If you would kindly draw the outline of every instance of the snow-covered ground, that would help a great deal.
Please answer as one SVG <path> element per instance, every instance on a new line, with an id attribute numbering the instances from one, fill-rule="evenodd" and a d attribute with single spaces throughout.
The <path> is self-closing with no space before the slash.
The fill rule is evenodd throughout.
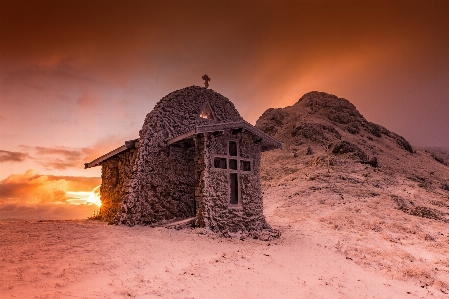
<path id="1" fill-rule="evenodd" d="M 436 289 L 440 295 L 449 296 L 449 224 L 447 220 L 449 208 L 449 190 L 442 189 L 439 180 L 449 177 L 449 169 L 439 163 L 428 163 L 427 153 L 417 151 L 406 165 L 399 164 L 395 166 L 393 161 L 382 161 L 386 164 L 376 168 L 363 165 L 348 159 L 333 157 L 332 166 L 327 167 L 325 155 L 305 156 L 293 158 L 293 154 L 286 151 L 280 151 L 265 155 L 265 165 L 263 174 L 265 190 L 264 199 L 267 217 L 273 226 L 281 226 L 288 225 L 315 239 L 320 244 L 334 249 L 342 255 L 370 272 L 380 274 L 390 279 L 408 281 L 416 284 L 425 290 L 431 286 Z M 436 181 L 425 177 L 434 175 L 438 173 Z M 317 157 L 322 157 L 321 163 L 316 164 Z M 418 163 L 427 161 L 427 168 Z M 416 177 L 421 177 L 424 181 L 416 181 Z"/>
<path id="2" fill-rule="evenodd" d="M 358 265 L 353 254 L 345 253 L 347 239 L 339 234 L 321 230 L 320 222 L 305 223 L 302 216 L 291 222 L 291 216 L 270 217 L 284 232 L 280 239 L 269 242 L 254 240 L 225 239 L 201 234 L 201 230 L 177 230 L 165 228 L 110 226 L 104 223 L 87 221 L 4 222 L 0 224 L 0 292 L 2 298 L 447 298 L 445 294 L 432 287 L 421 287 L 419 283 L 400 276 L 385 275 L 378 271 Z"/>

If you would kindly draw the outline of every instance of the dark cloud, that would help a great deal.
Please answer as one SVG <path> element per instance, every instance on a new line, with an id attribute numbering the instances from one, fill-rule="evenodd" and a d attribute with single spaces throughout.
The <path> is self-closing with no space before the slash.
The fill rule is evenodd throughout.
<path id="1" fill-rule="evenodd" d="M 248 1 L 42 1 L 31 2 L 11 1 L 3 4 L 2 10 L 0 39 L 4 46 L 0 49 L 6 57 L 19 61 L 30 60 L 36 65 L 52 69 L 80 70 L 87 67 L 91 72 L 99 72 L 108 77 L 125 78 L 140 71 L 177 67 L 212 66 L 216 69 L 224 69 L 230 65 L 246 72 L 251 71 L 248 67 L 264 60 L 269 55 L 273 60 L 282 62 L 285 71 L 289 61 L 302 63 L 331 54 L 337 56 L 349 50 L 357 51 L 366 46 L 386 45 L 395 40 L 409 40 L 414 38 L 415 48 L 432 41 L 440 46 L 433 49 L 438 50 L 448 39 L 442 31 L 446 22 L 447 3 L 443 1 L 433 1 L 431 5 L 423 1 Z M 16 20 L 20 15 L 20 26 Z"/>
<path id="2" fill-rule="evenodd" d="M 60 146 L 50 147 L 20 145 L 19 147 L 33 153 L 30 157 L 32 159 L 47 169 L 61 170 L 73 168 L 84 168 L 84 163 L 90 162 L 106 153 L 115 149 L 123 145 L 126 140 L 134 139 L 138 136 L 137 131 L 135 134 L 131 134 L 127 137 L 122 135 L 110 135 L 100 139 L 93 144 L 91 148 L 72 148 Z"/>
<path id="3" fill-rule="evenodd" d="M 69 161 L 78 160 L 83 156 L 85 151 L 90 151 L 90 149 L 71 149 L 64 147 L 57 147 L 53 148 L 45 147 L 35 147 L 36 152 L 38 155 L 49 156 L 60 156 Z"/>
<path id="4" fill-rule="evenodd" d="M 34 147 L 22 145 L 20 147 L 34 152 L 31 158 L 43 166 L 47 169 L 51 169 L 62 170 L 70 168 L 81 168 L 85 160 L 94 153 L 97 152 L 93 149 L 89 148 L 71 148 L 58 146 L 56 147 L 42 147 L 38 146 Z"/>
<path id="5" fill-rule="evenodd" d="M 27 153 L 19 152 L 14 152 L 2 150 L 0 150 L 0 163 L 7 162 L 21 162 L 25 160 L 28 156 L 28 154 Z"/>

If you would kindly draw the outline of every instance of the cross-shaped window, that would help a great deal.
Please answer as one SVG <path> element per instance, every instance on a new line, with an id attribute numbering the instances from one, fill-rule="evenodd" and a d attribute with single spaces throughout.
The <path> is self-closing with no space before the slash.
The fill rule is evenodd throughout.
<path id="1" fill-rule="evenodd" d="M 252 159 L 245 159 L 240 157 L 239 153 L 238 142 L 236 141 L 228 141 L 228 151 L 227 155 L 215 155 L 213 158 L 213 165 L 215 169 L 220 170 L 226 170 L 229 174 L 229 178 L 230 184 L 229 188 L 230 192 L 230 197 L 229 201 L 231 205 L 237 205 L 241 204 L 240 187 L 239 189 L 240 181 L 240 173 L 250 172 L 252 168 Z"/>

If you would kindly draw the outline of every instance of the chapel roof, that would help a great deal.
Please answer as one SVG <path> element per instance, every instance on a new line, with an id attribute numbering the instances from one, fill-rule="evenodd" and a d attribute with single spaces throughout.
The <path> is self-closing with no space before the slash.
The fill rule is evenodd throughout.
<path id="1" fill-rule="evenodd" d="M 140 134 L 141 138 L 150 137 L 155 138 L 161 141 L 172 138 L 185 133 L 191 130 L 196 126 L 243 121 L 243 119 L 231 101 L 219 93 L 207 88 L 196 86 L 191 86 L 170 93 L 164 97 L 157 103 L 152 111 L 147 115 Z M 210 117 L 202 115 L 205 111 Z"/>
<path id="2" fill-rule="evenodd" d="M 232 102 L 222 95 L 210 89 L 197 86 L 191 86 L 173 92 L 165 96 L 157 103 L 152 111 L 146 116 L 142 129 L 139 133 L 140 137 L 133 142 L 129 141 L 127 145 L 124 145 L 100 157 L 89 163 L 85 163 L 85 169 L 99 165 L 104 161 L 122 152 L 130 149 L 134 147 L 134 142 L 138 142 L 148 150 L 151 151 L 191 137 L 199 133 L 212 132 L 228 129 L 243 129 L 258 137 L 256 140 L 261 143 L 262 150 L 266 150 L 283 147 L 281 143 L 275 139 L 251 125 L 242 118 Z"/>

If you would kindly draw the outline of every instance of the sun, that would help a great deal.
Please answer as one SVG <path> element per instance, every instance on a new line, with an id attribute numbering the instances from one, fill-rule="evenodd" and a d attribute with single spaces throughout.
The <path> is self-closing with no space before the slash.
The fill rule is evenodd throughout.
<path id="1" fill-rule="evenodd" d="M 100 189 L 101 185 L 99 185 L 93 189 L 90 193 L 88 199 L 87 197 L 86 202 L 94 204 L 98 206 L 99 207 L 101 207 L 102 201 L 101 203 Z"/>
<path id="2" fill-rule="evenodd" d="M 68 199 L 67 198 L 67 203 L 75 205 L 95 205 L 99 207 L 101 207 L 101 202 L 100 189 L 101 185 L 96 186 L 91 192 L 85 191 L 68 191 L 66 192 Z"/>

